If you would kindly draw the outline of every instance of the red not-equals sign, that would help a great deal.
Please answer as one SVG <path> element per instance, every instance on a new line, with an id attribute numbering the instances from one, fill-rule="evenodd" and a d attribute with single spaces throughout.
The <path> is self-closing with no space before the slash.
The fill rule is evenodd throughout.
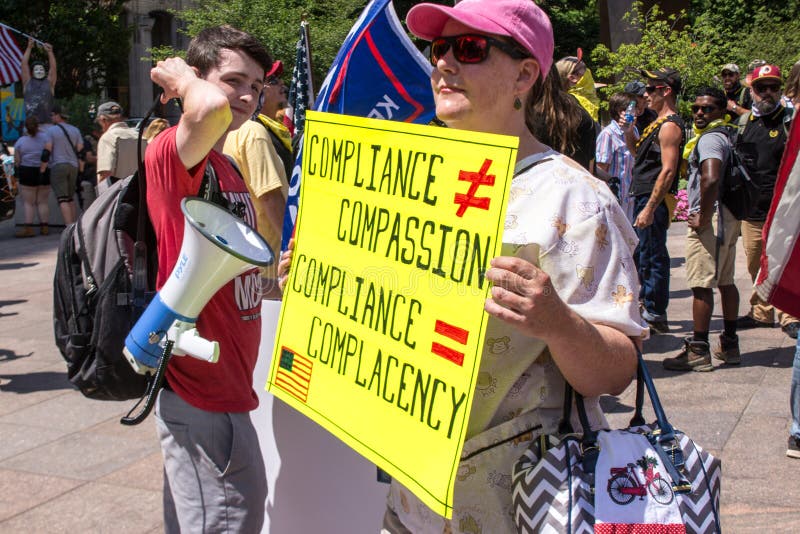
<path id="1" fill-rule="evenodd" d="M 448 338 L 462 345 L 466 345 L 469 333 L 468 331 L 440 320 L 436 320 L 435 327 L 435 332 Z M 464 353 L 449 347 L 443 345 L 434 341 L 432 344 L 432 353 L 442 357 L 460 366 L 463 366 Z"/>

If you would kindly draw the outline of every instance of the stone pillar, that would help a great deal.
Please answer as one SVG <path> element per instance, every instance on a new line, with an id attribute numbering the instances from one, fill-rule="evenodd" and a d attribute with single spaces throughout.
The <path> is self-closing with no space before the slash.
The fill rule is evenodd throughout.
<path id="1" fill-rule="evenodd" d="M 133 42 L 129 56 L 129 71 L 130 75 L 129 90 L 129 104 L 126 110 L 129 117 L 142 117 L 149 109 L 154 98 L 153 85 L 150 79 L 151 61 L 142 58 L 148 57 L 148 49 L 152 47 L 152 38 L 151 33 L 154 21 L 148 14 L 129 13 L 130 23 L 133 28 Z"/>
<path id="2" fill-rule="evenodd" d="M 600 41 L 612 51 L 616 51 L 621 44 L 638 42 L 642 36 L 639 29 L 631 26 L 622 18 L 631 8 L 634 0 L 598 0 L 598 7 L 600 22 Z M 644 0 L 643 5 L 644 13 L 653 5 L 657 3 L 664 14 L 678 14 L 682 9 L 689 10 L 689 0 L 673 0 L 669 2 L 657 2 L 653 0 Z M 682 29 L 684 20 L 676 26 Z"/>

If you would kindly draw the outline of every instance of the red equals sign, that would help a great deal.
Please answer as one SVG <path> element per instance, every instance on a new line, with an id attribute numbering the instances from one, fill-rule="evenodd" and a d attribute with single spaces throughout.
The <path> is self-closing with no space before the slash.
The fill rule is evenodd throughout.
<path id="1" fill-rule="evenodd" d="M 435 329 L 435 333 L 442 335 L 462 345 L 466 345 L 469 333 L 468 331 L 440 320 L 436 320 Z M 464 353 L 449 347 L 443 345 L 434 341 L 432 344 L 432 353 L 442 357 L 460 366 L 463 366 Z"/>

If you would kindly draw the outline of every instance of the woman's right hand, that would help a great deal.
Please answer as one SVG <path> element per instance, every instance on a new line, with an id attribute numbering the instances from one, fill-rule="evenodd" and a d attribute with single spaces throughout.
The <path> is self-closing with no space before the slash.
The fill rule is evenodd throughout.
<path id="1" fill-rule="evenodd" d="M 290 271 L 295 241 L 293 237 L 289 242 L 286 250 L 282 252 L 278 266 L 277 274 L 279 287 L 283 293 L 283 291 L 288 280 Z"/>

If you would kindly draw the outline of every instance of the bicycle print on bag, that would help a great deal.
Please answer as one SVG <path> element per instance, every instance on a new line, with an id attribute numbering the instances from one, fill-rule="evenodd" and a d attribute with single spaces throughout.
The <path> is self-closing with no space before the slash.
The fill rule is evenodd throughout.
<path id="1" fill-rule="evenodd" d="M 674 494 L 670 484 L 662 478 L 660 473 L 654 470 L 658 465 L 658 459 L 646 454 L 633 463 L 628 463 L 626 467 L 611 467 L 607 488 L 607 492 L 612 500 L 619 505 L 626 505 L 632 502 L 637 495 L 643 501 L 648 491 L 655 501 L 663 505 L 668 505 L 674 500 Z M 640 479 L 638 473 L 639 469 L 644 477 L 644 483 Z"/>

